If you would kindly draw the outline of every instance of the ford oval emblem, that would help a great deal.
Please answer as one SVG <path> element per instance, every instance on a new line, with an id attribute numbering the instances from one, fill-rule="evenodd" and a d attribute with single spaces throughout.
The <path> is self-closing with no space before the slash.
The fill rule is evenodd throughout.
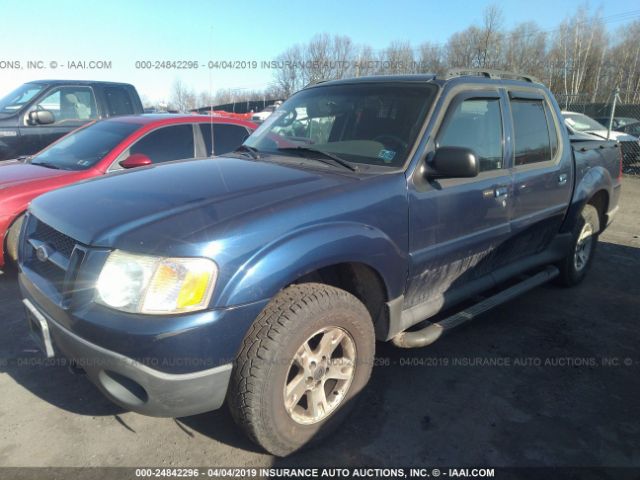
<path id="1" fill-rule="evenodd" d="M 48 249 L 46 245 L 41 245 L 36 248 L 36 256 L 38 260 L 42 262 L 46 262 L 49 258 L 49 253 Z"/>

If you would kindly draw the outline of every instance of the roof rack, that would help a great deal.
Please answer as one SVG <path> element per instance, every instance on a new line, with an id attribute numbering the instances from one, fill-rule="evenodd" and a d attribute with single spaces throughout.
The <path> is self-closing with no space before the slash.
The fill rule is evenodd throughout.
<path id="1" fill-rule="evenodd" d="M 446 79 L 462 76 L 481 76 L 492 79 L 500 79 L 523 80 L 532 83 L 540 83 L 540 81 L 534 76 L 511 72 L 507 71 L 487 69 L 465 68 L 456 68 L 447 70 L 445 77 Z"/>

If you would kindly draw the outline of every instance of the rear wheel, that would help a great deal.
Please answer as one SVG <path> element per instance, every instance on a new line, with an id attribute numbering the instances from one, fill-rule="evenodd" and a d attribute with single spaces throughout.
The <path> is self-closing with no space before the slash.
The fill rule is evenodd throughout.
<path id="1" fill-rule="evenodd" d="M 593 205 L 587 204 L 583 208 L 574 228 L 572 232 L 573 238 L 571 250 L 567 257 L 558 264 L 560 271 L 560 275 L 559 279 L 560 283 L 566 286 L 573 286 L 579 284 L 585 277 L 592 263 L 596 250 L 600 228 L 600 220 L 598 211 Z"/>
<path id="2" fill-rule="evenodd" d="M 228 401 L 233 417 L 252 440 L 274 455 L 284 456 L 324 437 L 340 424 L 354 405 L 356 395 L 364 388 L 370 377 L 375 349 L 374 329 L 369 313 L 363 304 L 348 292 L 326 285 L 310 283 L 292 286 L 279 293 L 258 317 L 247 334 L 234 365 L 228 397 Z"/>
<path id="3" fill-rule="evenodd" d="M 24 221 L 24 213 L 16 219 L 8 230 L 6 237 L 6 259 L 16 264 L 18 259 L 18 248 L 19 236 L 23 221 Z"/>

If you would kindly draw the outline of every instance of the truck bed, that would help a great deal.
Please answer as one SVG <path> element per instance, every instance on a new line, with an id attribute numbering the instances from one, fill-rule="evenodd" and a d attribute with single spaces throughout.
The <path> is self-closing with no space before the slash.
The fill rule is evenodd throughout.
<path id="1" fill-rule="evenodd" d="M 620 146 L 618 142 L 611 140 L 602 140 L 575 138 L 571 138 L 571 144 L 574 154 L 576 169 L 575 184 L 578 185 L 591 168 L 600 167 L 608 171 L 612 179 L 616 179 L 620 176 L 621 154 Z"/>

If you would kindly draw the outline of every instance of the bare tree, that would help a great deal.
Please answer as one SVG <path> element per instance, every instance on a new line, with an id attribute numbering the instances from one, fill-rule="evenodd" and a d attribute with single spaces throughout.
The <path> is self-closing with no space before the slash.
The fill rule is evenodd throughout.
<path id="1" fill-rule="evenodd" d="M 382 67 L 379 73 L 384 74 L 399 74 L 418 73 L 417 63 L 414 57 L 414 53 L 411 45 L 407 42 L 392 42 L 389 46 L 383 53 L 381 58 L 382 64 L 381 62 Z"/>
<path id="2" fill-rule="evenodd" d="M 568 99 L 579 98 L 583 101 L 607 101 L 616 85 L 621 87 L 623 100 L 640 102 L 640 20 L 621 28 L 613 44 L 608 36 L 599 12 L 591 13 L 585 4 L 561 22 L 559 27 L 549 32 L 543 32 L 535 22 L 522 23 L 511 29 L 504 29 L 502 12 L 498 6 L 491 5 L 484 10 L 482 21 L 452 34 L 444 46 L 426 42 L 416 47 L 406 42 L 392 42 L 387 48 L 376 52 L 368 45 L 355 46 L 349 37 L 320 34 L 313 37 L 308 43 L 291 47 L 278 57 L 279 62 L 271 91 L 284 99 L 313 80 L 329 79 L 378 74 L 433 72 L 441 74 L 449 68 L 496 68 L 531 74 L 546 82 L 552 90 Z"/>
<path id="3" fill-rule="evenodd" d="M 446 61 L 444 49 L 439 45 L 427 42 L 425 42 L 418 48 L 418 67 L 419 73 L 433 73 L 441 75 L 446 71 Z"/>
<path id="4" fill-rule="evenodd" d="M 173 84 L 172 89 L 171 99 L 170 103 L 172 107 L 181 112 L 186 112 L 192 109 L 196 108 L 196 97 L 194 91 L 183 83 L 181 79 L 176 79 Z"/>
<path id="5" fill-rule="evenodd" d="M 510 71 L 530 74 L 538 77 L 544 80 L 546 71 L 546 34 L 540 31 L 539 27 L 533 22 L 527 22 L 518 25 L 504 36 L 504 53 L 503 68 Z"/>
<path id="6" fill-rule="evenodd" d="M 490 5 L 485 10 L 483 16 L 483 26 L 479 33 L 479 41 L 476 47 L 476 65 L 481 68 L 495 68 L 501 63 L 502 37 L 501 29 L 502 27 L 502 13 L 498 6 L 494 5 Z"/>

